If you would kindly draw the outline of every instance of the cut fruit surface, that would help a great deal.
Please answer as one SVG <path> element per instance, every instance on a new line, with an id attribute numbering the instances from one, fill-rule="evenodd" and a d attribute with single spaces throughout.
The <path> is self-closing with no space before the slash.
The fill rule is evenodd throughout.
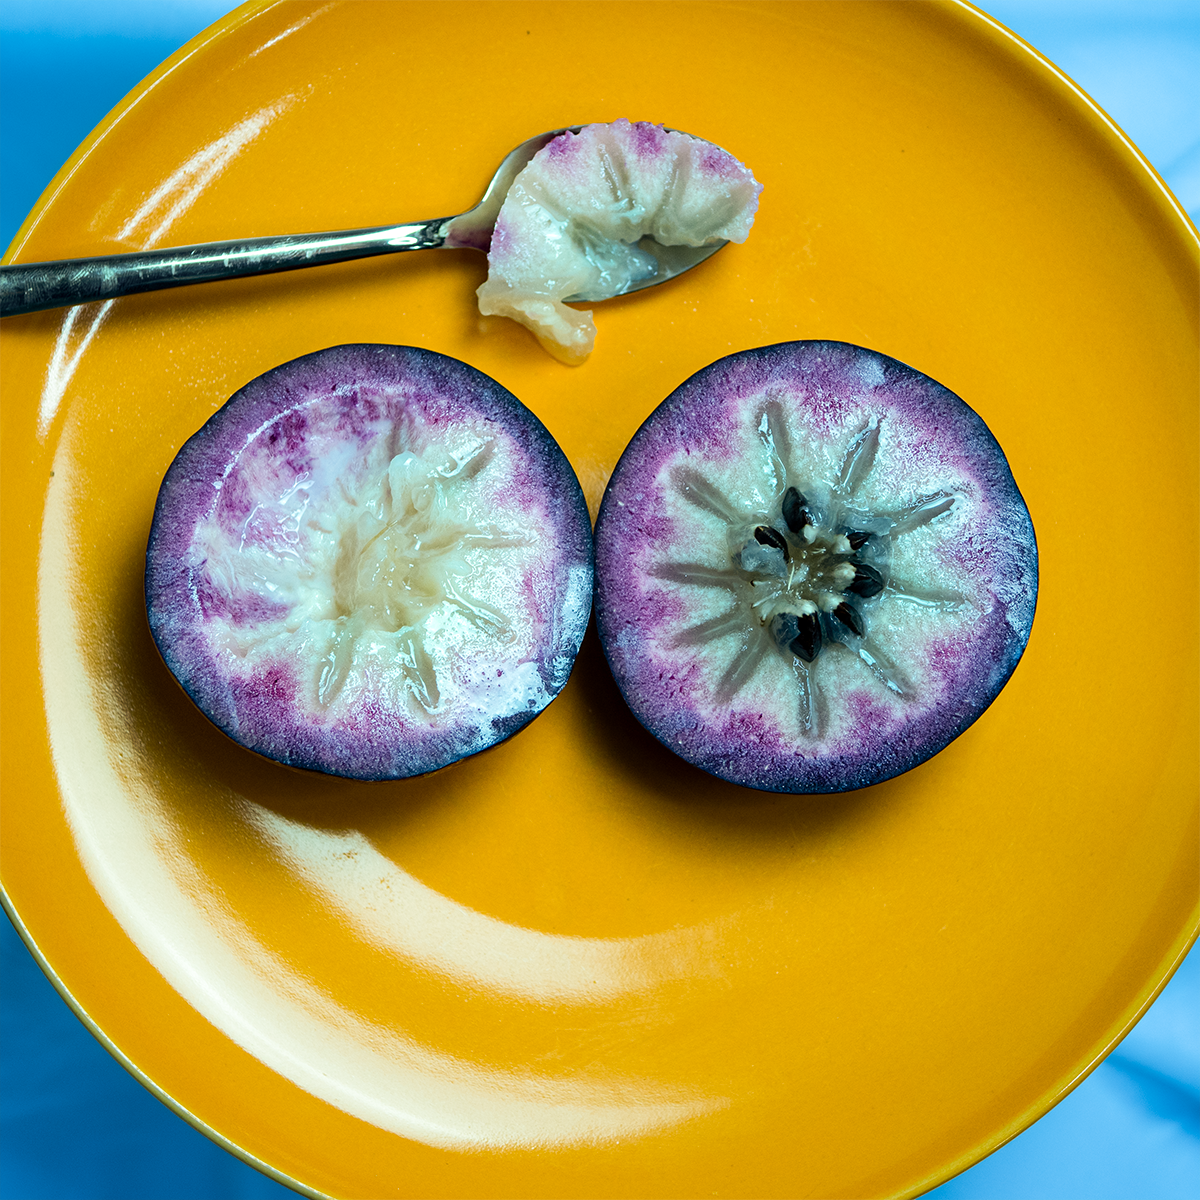
<path id="1" fill-rule="evenodd" d="M 520 173 L 507 194 L 490 243 L 488 280 L 477 291 L 481 313 L 511 317 L 530 328 L 549 352 L 567 364 L 578 364 L 591 352 L 596 332 L 590 311 L 573 310 L 562 303 L 565 298 L 598 294 L 616 296 L 657 274 L 656 258 L 638 242 L 647 237 L 662 246 L 700 246 L 722 241 L 744 242 L 752 225 L 761 188 L 748 169 L 723 150 L 703 140 L 647 123 L 622 120 L 564 133 L 545 146 Z"/>
<path id="2" fill-rule="evenodd" d="M 286 764 L 361 779 L 402 778 L 431 771 L 509 737 L 542 710 L 565 685 L 589 618 L 592 578 L 590 526 L 581 488 L 560 447 L 533 414 L 495 381 L 457 360 L 416 348 L 358 344 L 320 351 L 278 367 L 245 386 L 185 444 L 166 474 L 158 499 L 147 553 L 146 594 L 150 627 L 165 662 L 203 712 L 238 743 Z"/>
<path id="3" fill-rule="evenodd" d="M 647 418 L 618 463 L 602 503 L 596 529 L 598 629 L 618 685 L 638 719 L 671 750 L 717 776 L 754 788 L 795 793 L 849 790 L 896 776 L 937 753 L 984 712 L 1008 679 L 1028 642 L 1037 591 L 1037 550 L 1032 523 L 1001 448 L 977 414 L 943 386 L 889 357 L 841 342 L 795 342 L 748 351 L 719 361 L 688 380 Z"/>

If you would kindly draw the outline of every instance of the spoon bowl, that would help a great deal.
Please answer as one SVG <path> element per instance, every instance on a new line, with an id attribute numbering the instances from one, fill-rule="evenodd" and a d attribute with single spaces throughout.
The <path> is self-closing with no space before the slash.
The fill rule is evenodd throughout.
<path id="1" fill-rule="evenodd" d="M 524 141 L 504 158 L 478 204 L 463 214 L 406 224 L 208 243 L 89 258 L 0 266 L 0 318 L 205 282 L 279 272 L 380 255 L 423 249 L 473 249 L 486 253 L 504 200 L 517 175 L 544 146 L 563 133 L 580 131 L 580 124 L 551 130 Z M 667 281 L 703 261 L 727 243 L 722 240 L 698 247 L 661 245 L 645 237 L 638 244 L 654 256 L 658 269 L 651 275 L 615 288 L 567 297 L 571 301 L 600 301 Z"/>

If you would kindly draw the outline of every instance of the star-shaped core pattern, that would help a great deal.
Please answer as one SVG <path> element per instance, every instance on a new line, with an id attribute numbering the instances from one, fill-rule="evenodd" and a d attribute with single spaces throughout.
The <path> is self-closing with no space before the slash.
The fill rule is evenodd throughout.
<path id="1" fill-rule="evenodd" d="M 731 604 L 724 611 L 677 633 L 675 645 L 702 645 L 737 634 L 738 644 L 716 686 L 716 699 L 727 704 L 753 677 L 768 654 L 778 653 L 791 663 L 798 687 L 800 726 L 808 736 L 819 736 L 825 723 L 819 665 L 822 655 L 832 652 L 852 653 L 883 688 L 902 699 L 913 694 L 908 676 L 871 631 L 872 617 L 882 598 L 893 598 L 942 611 L 958 611 L 966 603 L 960 595 L 915 587 L 894 576 L 891 566 L 896 540 L 949 513 L 957 502 L 953 492 L 942 490 L 919 496 L 897 511 L 875 511 L 859 502 L 862 486 L 872 470 L 880 445 L 880 422 L 874 418 L 852 436 L 832 485 L 802 478 L 797 470 L 779 402 L 771 399 L 759 413 L 758 434 L 776 497 L 773 510 L 749 515 L 694 467 L 676 467 L 670 478 L 675 489 L 686 502 L 720 519 L 727 528 L 727 556 L 723 562 L 667 561 L 655 566 L 653 576 L 673 583 L 728 592 Z"/>

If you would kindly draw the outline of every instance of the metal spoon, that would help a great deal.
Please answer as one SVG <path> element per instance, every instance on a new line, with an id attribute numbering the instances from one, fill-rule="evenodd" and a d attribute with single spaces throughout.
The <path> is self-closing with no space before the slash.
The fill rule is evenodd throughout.
<path id="1" fill-rule="evenodd" d="M 0 316 L 10 316 L 203 282 L 284 271 L 403 251 L 440 248 L 470 248 L 486 252 L 505 196 L 517 176 L 538 151 L 560 134 L 582 128 L 575 126 L 549 131 L 526 141 L 505 156 L 479 204 L 461 215 L 413 223 L 342 231 L 244 239 L 90 258 L 0 266 Z M 638 246 L 653 255 L 658 264 L 657 273 L 613 291 L 581 294 L 567 298 L 574 301 L 599 301 L 666 281 L 698 264 L 726 244 L 724 240 L 700 247 L 662 246 L 647 237 Z"/>

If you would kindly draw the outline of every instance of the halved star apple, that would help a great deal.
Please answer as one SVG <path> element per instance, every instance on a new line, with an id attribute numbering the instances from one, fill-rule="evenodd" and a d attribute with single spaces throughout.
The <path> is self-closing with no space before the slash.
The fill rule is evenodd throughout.
<path id="1" fill-rule="evenodd" d="M 147 553 L 146 598 L 151 632 L 168 667 L 206 716 L 242 746 L 291 766 L 360 779 L 395 779 L 426 773 L 487 748 L 519 730 L 551 701 L 567 681 L 589 617 L 592 580 L 591 527 L 580 486 L 563 452 L 540 421 L 500 384 L 462 362 L 426 350 L 382 345 L 352 345 L 323 350 L 282 365 L 245 385 L 185 444 L 167 472 L 159 494 Z"/>
<path id="2" fill-rule="evenodd" d="M 797 342 L 751 350 L 721 360 L 692 377 L 655 410 L 627 447 L 606 490 L 596 528 L 598 630 L 618 685 L 635 715 L 665 745 L 695 765 L 733 783 L 780 793 L 832 792 L 867 786 L 907 771 L 940 751 L 983 713 L 1009 678 L 1028 641 L 1037 591 L 1037 549 L 1031 520 L 1002 450 L 980 417 L 944 386 L 893 359 L 843 342 Z"/>

